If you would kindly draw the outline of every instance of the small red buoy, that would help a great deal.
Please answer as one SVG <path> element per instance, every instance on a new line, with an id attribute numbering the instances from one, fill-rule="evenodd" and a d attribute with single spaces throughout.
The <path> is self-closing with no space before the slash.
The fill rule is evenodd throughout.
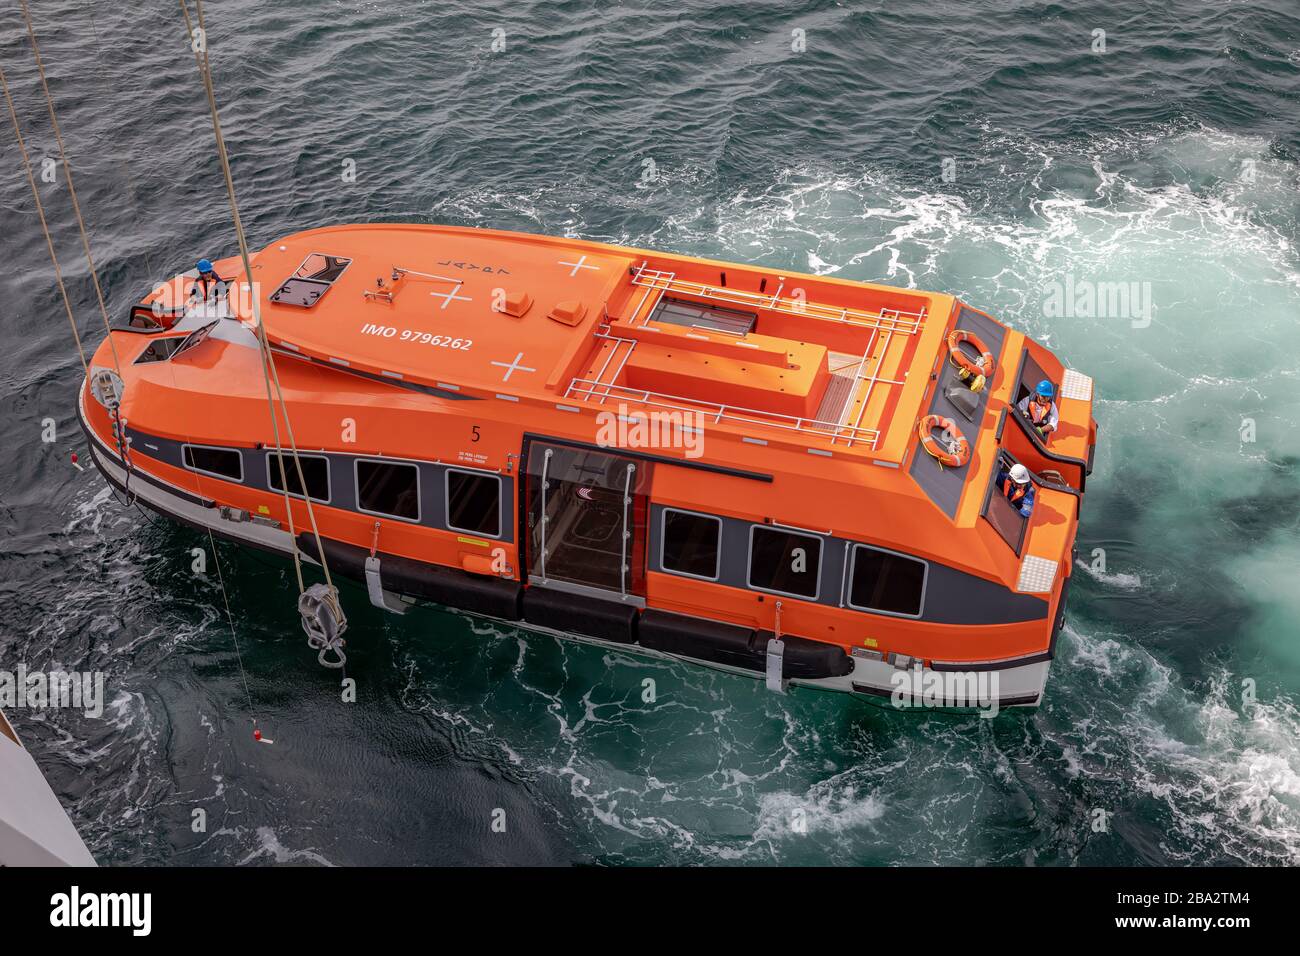
<path id="1" fill-rule="evenodd" d="M 78 456 L 76 452 L 71 452 L 71 460 L 73 464 L 77 464 L 78 460 Z"/>
<path id="2" fill-rule="evenodd" d="M 78 456 L 76 452 L 71 452 L 71 464 L 79 470 L 84 470 L 79 463 Z"/>
<path id="3" fill-rule="evenodd" d="M 254 739 L 257 741 L 262 741 L 262 736 L 260 729 L 255 729 L 253 735 Z"/>

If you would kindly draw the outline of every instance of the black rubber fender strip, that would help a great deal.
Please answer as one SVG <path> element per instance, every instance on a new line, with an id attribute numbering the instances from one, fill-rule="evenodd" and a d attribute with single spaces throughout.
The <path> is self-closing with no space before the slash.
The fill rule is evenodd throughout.
<path id="1" fill-rule="evenodd" d="M 815 679 L 844 676 L 850 673 L 854 667 L 852 658 L 839 646 L 797 636 L 783 635 L 784 676 L 790 678 Z M 755 637 L 756 648 L 762 651 L 765 669 L 766 663 L 766 650 L 768 642 L 775 634 L 771 631 L 757 631 Z"/>
<path id="2" fill-rule="evenodd" d="M 774 633 L 652 609 L 641 614 L 638 644 L 660 651 L 759 672 L 766 671 L 767 645 Z M 786 634 L 783 638 L 784 676 L 788 678 L 819 679 L 846 675 L 853 670 L 853 661 L 839 646 Z"/>
<path id="3" fill-rule="evenodd" d="M 573 633 L 624 644 L 635 643 L 638 631 L 638 609 L 635 605 L 602 600 L 545 587 L 531 585 L 525 589 L 522 602 L 523 618 L 527 623 L 568 633 Z"/>
<path id="4" fill-rule="evenodd" d="M 448 607 L 507 620 L 519 620 L 522 588 L 519 582 L 501 578 L 473 575 L 459 569 L 446 567 L 378 551 L 382 584 L 386 590 L 434 602 Z M 328 538 L 321 538 L 331 570 L 364 582 L 365 578 L 365 562 L 370 550 L 358 546 Z M 300 552 L 313 560 L 319 560 L 315 537 L 307 532 L 301 532 L 296 539 Z"/>

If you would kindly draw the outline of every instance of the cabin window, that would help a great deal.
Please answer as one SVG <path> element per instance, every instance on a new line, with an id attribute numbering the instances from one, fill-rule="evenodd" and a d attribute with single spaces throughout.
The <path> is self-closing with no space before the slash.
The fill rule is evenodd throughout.
<path id="1" fill-rule="evenodd" d="M 927 563 L 907 556 L 858 544 L 854 549 L 849 604 L 858 609 L 910 616 L 920 616 L 927 572 Z"/>
<path id="2" fill-rule="evenodd" d="M 668 509 L 663 511 L 661 543 L 661 564 L 664 570 L 677 574 L 717 581 L 719 575 L 721 521 L 719 517 Z"/>
<path id="3" fill-rule="evenodd" d="M 418 522 L 420 514 L 419 489 L 419 468 L 411 463 L 358 459 L 356 463 L 357 497 L 359 510 L 372 513 Z"/>
<path id="4" fill-rule="evenodd" d="M 501 481 L 499 475 L 450 469 L 446 472 L 446 502 L 447 524 L 449 528 L 499 538 L 501 531 Z"/>
<path id="5" fill-rule="evenodd" d="M 150 342 L 136 359 L 134 364 L 144 364 L 162 361 L 169 359 L 185 339 L 182 335 L 156 339 Z"/>
<path id="6" fill-rule="evenodd" d="M 151 332 L 162 330 L 164 326 L 153 312 L 152 308 L 145 306 L 134 306 L 128 314 L 127 327 Z"/>
<path id="7" fill-rule="evenodd" d="M 749 587 L 775 593 L 816 600 L 819 592 L 819 575 L 822 540 L 818 537 L 776 527 L 754 525 L 751 529 L 749 572 Z"/>
<path id="8" fill-rule="evenodd" d="M 235 449 L 188 445 L 183 445 L 182 452 L 184 466 L 191 470 L 238 482 L 243 482 L 241 453 Z"/>
<path id="9" fill-rule="evenodd" d="M 298 458 L 301 464 L 302 476 L 312 499 L 328 503 L 330 498 L 329 462 L 325 456 L 299 454 Z M 268 479 L 269 487 L 278 492 L 284 492 L 284 486 L 281 481 L 281 457 L 283 457 L 284 476 L 287 482 L 289 494 L 298 497 L 304 497 L 303 489 L 298 474 L 293 455 L 272 452 L 267 455 Z"/>

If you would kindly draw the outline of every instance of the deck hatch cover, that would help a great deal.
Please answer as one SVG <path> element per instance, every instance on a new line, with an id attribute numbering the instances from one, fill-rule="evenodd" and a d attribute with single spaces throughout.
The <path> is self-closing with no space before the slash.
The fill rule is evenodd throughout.
<path id="1" fill-rule="evenodd" d="M 651 315 L 649 321 L 688 327 L 709 329 L 742 336 L 752 331 L 757 319 L 756 313 L 741 311 L 666 297 L 661 300 Z"/>
<path id="2" fill-rule="evenodd" d="M 351 258 L 315 253 L 310 253 L 291 276 L 284 281 L 270 296 L 270 301 L 277 304 L 291 305 L 304 308 L 313 308 L 352 262 Z"/>

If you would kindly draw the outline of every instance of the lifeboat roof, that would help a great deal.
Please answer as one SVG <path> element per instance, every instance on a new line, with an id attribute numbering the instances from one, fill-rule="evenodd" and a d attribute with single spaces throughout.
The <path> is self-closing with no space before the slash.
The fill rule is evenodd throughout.
<path id="1" fill-rule="evenodd" d="M 251 265 L 268 338 L 275 346 L 321 363 L 403 384 L 504 398 L 681 408 L 704 413 L 710 425 L 858 451 L 872 458 L 902 460 L 954 300 L 948 296 L 631 249 L 590 242 L 480 229 L 410 224 L 369 224 L 328 227 L 291 235 L 258 252 Z"/>

